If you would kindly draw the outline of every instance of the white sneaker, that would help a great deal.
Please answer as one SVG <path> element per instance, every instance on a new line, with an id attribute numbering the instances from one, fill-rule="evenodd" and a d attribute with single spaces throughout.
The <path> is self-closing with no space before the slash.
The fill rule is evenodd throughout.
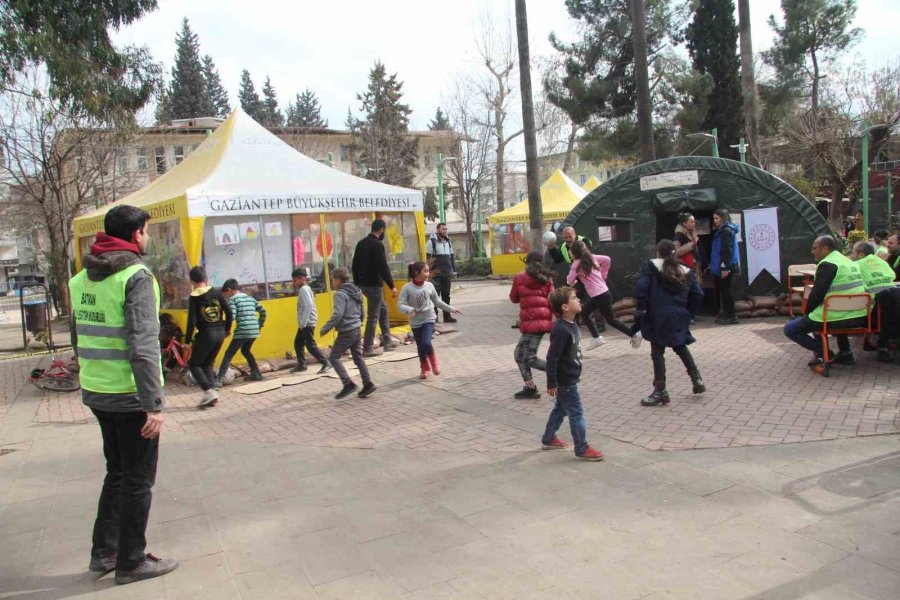
<path id="1" fill-rule="evenodd" d="M 213 388 L 208 390 L 204 391 L 202 398 L 198 404 L 198 408 L 206 408 L 213 405 L 217 402 L 219 398 L 219 394 Z"/>
<path id="2" fill-rule="evenodd" d="M 606 343 L 602 335 L 597 337 L 588 339 L 585 344 L 585 351 L 589 351 L 594 349 Z"/>
<path id="3" fill-rule="evenodd" d="M 642 335 L 639 330 L 631 339 L 631 345 L 633 349 L 638 349 L 642 343 L 643 339 Z"/>

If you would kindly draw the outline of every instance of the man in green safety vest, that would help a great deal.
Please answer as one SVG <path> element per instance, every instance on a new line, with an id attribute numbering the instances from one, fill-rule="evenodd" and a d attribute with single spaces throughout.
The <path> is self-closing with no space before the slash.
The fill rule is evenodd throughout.
<path id="1" fill-rule="evenodd" d="M 817 263 L 814 285 L 807 299 L 806 315 L 793 319 L 784 326 L 784 333 L 788 338 L 814 353 L 814 357 L 807 365 L 817 373 L 824 373 L 825 367 L 822 341 L 820 336 L 809 334 L 821 331 L 825 322 L 824 305 L 825 299 L 834 294 L 860 294 L 866 291 L 862 276 L 857 265 L 838 251 L 835 239 L 830 236 L 821 236 L 815 240 L 812 246 L 812 253 Z M 866 310 L 849 311 L 830 310 L 827 316 L 829 325 L 844 328 L 864 327 L 867 321 Z M 855 364 L 848 337 L 837 335 L 839 351 L 833 358 L 833 363 L 849 365 Z"/>
<path id="2" fill-rule="evenodd" d="M 881 322 L 881 329 L 875 346 L 867 338 L 864 349 L 869 350 L 877 350 L 879 362 L 890 362 L 889 341 L 900 336 L 900 332 L 896 331 L 900 323 L 900 288 L 894 285 L 895 272 L 885 260 L 878 257 L 875 247 L 867 242 L 858 242 L 854 245 L 851 257 L 859 267 L 867 292 L 873 295 L 876 307 L 880 308 Z"/>
<path id="3" fill-rule="evenodd" d="M 83 402 L 92 410 L 100 425 L 107 468 L 94 525 L 89 570 L 104 573 L 115 569 L 115 582 L 122 584 L 163 575 L 177 568 L 178 560 L 158 558 L 146 552 L 145 536 L 157 466 L 159 438 L 164 422 L 163 411 L 165 407 L 159 343 L 160 286 L 141 258 L 147 246 L 149 213 L 133 206 L 119 205 L 109 210 L 104 219 L 104 232 L 99 232 L 89 254 L 82 258 L 83 269 L 69 281 L 75 327 L 75 345 L 79 360 Z"/>

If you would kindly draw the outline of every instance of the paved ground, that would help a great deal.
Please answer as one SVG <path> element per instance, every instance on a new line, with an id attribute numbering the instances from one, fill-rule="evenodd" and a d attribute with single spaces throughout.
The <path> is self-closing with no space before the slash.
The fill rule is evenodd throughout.
<path id="1" fill-rule="evenodd" d="M 512 358 L 514 308 L 501 300 L 509 288 L 491 284 L 471 286 L 453 298 L 465 311 L 458 332 L 436 340 L 445 373 L 421 384 L 413 361 L 372 366 L 379 391 L 370 400 L 333 401 L 338 380 L 324 379 L 250 397 L 228 391 L 216 409 L 193 411 L 198 392 L 173 386 L 149 533 L 152 551 L 182 559 L 182 568 L 167 577 L 122 587 L 86 572 L 90 528 L 103 469 L 98 430 L 74 396 L 46 395 L 21 383 L 38 358 L 0 361 L 0 540 L 0 598 L 433 598 L 738 599 L 749 600 L 897 598 L 900 581 L 900 458 L 897 372 L 864 355 L 856 368 L 836 370 L 829 380 L 808 375 L 803 354 L 780 340 L 779 320 L 720 329 L 700 327 L 694 349 L 711 391 L 702 397 L 690 395 L 689 381 L 672 366 L 672 406 L 659 410 L 637 406 L 650 378 L 649 349 L 632 351 L 623 337 L 611 332 L 608 343 L 589 355 L 583 387 L 592 442 L 608 454 L 604 463 L 579 463 L 566 452 L 542 452 L 536 447 L 550 401 L 514 401 L 510 396 L 520 385 Z M 653 449 L 712 446 L 723 448 L 661 452 Z"/>

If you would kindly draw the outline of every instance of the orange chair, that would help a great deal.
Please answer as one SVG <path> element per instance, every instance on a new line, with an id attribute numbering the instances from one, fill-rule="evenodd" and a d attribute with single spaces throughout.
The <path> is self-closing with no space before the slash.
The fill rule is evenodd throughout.
<path id="1" fill-rule="evenodd" d="M 877 311 L 873 311 L 874 300 L 870 294 L 864 293 L 860 294 L 836 294 L 829 296 L 825 299 L 823 310 L 823 328 L 820 334 L 822 338 L 824 367 L 822 375 L 828 378 L 830 369 L 830 361 L 828 339 L 828 335 L 860 335 L 864 336 L 880 332 L 881 320 L 880 306 Z M 828 328 L 828 310 L 846 311 L 859 310 L 865 309 L 867 314 L 866 325 L 862 327 L 852 328 Z"/>
<path id="2" fill-rule="evenodd" d="M 789 313 L 792 318 L 796 316 L 793 311 L 793 305 L 792 301 L 793 295 L 798 294 L 805 300 L 806 294 L 803 289 L 812 282 L 813 278 L 806 274 L 810 271 L 814 272 L 817 269 L 815 264 L 788 265 L 788 295 Z M 793 285 L 791 279 L 801 277 L 802 281 L 799 286 Z"/>

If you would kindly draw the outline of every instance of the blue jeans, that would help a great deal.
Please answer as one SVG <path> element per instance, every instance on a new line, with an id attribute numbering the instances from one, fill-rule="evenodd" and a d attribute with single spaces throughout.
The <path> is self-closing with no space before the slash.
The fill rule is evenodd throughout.
<path id="1" fill-rule="evenodd" d="M 557 387 L 556 403 L 549 416 L 545 431 L 541 442 L 546 444 L 552 441 L 566 416 L 568 417 L 575 448 L 575 454 L 580 457 L 588 447 L 586 436 L 586 423 L 580 398 L 576 384 Z"/>
<path id="2" fill-rule="evenodd" d="M 783 330 L 786 337 L 805 348 L 813 352 L 820 358 L 823 354 L 823 346 L 820 334 L 812 336 L 808 334 L 821 332 L 824 324 L 812 320 L 805 316 L 794 319 L 785 324 Z M 830 322 L 829 326 L 837 328 L 852 328 L 866 326 L 866 317 Z M 851 351 L 847 335 L 836 335 L 839 350 L 845 352 Z"/>
<path id="3" fill-rule="evenodd" d="M 434 328 L 435 322 L 428 322 L 420 326 L 412 329 L 412 330 L 417 347 L 418 355 L 420 362 L 426 360 L 428 356 L 434 352 L 432 342 Z"/>

